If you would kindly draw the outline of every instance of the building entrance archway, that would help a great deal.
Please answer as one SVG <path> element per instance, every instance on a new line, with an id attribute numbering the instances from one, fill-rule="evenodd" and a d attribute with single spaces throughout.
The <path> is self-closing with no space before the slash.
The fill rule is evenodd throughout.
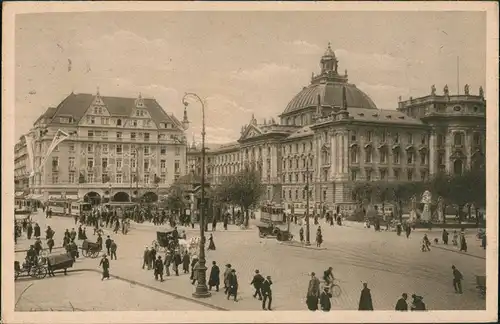
<path id="1" fill-rule="evenodd" d="M 97 205 L 101 203 L 101 196 L 97 192 L 91 191 L 93 192 L 88 192 L 84 197 L 84 202 L 90 203 L 92 205 Z"/>
<path id="2" fill-rule="evenodd" d="M 130 201 L 130 197 L 128 193 L 124 192 L 117 192 L 117 193 L 113 195 L 113 197 L 112 201 L 117 202 L 128 202 Z"/>
<path id="3" fill-rule="evenodd" d="M 456 159 L 453 164 L 454 168 L 454 171 L 453 171 L 455 175 L 462 175 L 463 171 L 463 161 L 460 159 Z"/>
<path id="4" fill-rule="evenodd" d="M 142 197 L 143 201 L 146 202 L 157 202 L 158 200 L 158 195 L 156 193 L 152 192 L 146 192 Z"/>

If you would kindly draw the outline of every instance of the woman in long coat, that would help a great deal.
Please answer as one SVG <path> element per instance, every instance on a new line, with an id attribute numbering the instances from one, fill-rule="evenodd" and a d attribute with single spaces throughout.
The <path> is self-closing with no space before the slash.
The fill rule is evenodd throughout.
<path id="1" fill-rule="evenodd" d="M 210 234 L 209 241 L 208 250 L 216 250 L 215 244 L 214 243 L 213 236 L 214 235 Z"/>
<path id="2" fill-rule="evenodd" d="M 363 283 L 363 288 L 361 292 L 359 303 L 359 307 L 358 310 L 373 310 L 373 305 L 372 300 L 371 293 L 369 288 L 367 288 L 367 283 Z"/>
<path id="3" fill-rule="evenodd" d="M 318 300 L 320 296 L 320 282 L 318 278 L 316 277 L 314 272 L 312 273 L 311 274 L 311 278 L 309 282 L 307 294 L 306 299 L 306 303 L 308 307 L 309 310 L 314 311 L 318 310 Z"/>
<path id="4" fill-rule="evenodd" d="M 220 270 L 218 266 L 216 265 L 216 261 L 213 261 L 212 264 L 213 264 L 210 272 L 209 280 L 208 284 L 209 288 L 210 291 L 212 287 L 216 287 L 216 291 L 218 292 L 219 291 L 220 281 Z"/>

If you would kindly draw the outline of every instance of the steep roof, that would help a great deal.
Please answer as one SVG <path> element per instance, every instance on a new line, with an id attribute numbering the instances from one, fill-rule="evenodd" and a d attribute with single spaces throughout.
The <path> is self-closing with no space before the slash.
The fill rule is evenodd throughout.
<path id="1" fill-rule="evenodd" d="M 77 123 L 85 114 L 88 108 L 90 107 L 96 96 L 91 94 L 81 93 L 83 94 L 76 94 L 72 93 L 60 103 L 52 117 L 56 117 L 62 115 L 71 115 Z M 101 96 L 103 102 L 111 116 L 130 116 L 136 107 L 136 98 Z M 144 98 L 143 100 L 145 108 L 150 114 L 152 119 L 156 122 L 162 122 L 160 121 L 170 122 L 179 127 L 179 122 L 167 114 L 155 99 L 151 98 Z"/>
<path id="2" fill-rule="evenodd" d="M 40 115 L 34 123 L 35 125 L 40 119 L 45 118 L 52 118 L 54 115 L 57 109 L 58 108 L 53 107 L 49 107 L 42 115 Z"/>
<path id="3" fill-rule="evenodd" d="M 348 108 L 349 116 L 353 118 L 357 121 L 368 122 L 384 123 L 393 124 L 416 125 L 424 125 L 424 123 L 420 120 L 409 116 L 401 112 L 395 110 L 383 109 L 375 109 L 353 108 Z"/>

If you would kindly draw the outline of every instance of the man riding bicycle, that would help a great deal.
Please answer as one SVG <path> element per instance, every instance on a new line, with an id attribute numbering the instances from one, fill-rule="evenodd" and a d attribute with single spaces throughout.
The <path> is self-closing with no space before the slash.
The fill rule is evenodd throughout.
<path id="1" fill-rule="evenodd" d="M 326 285 L 329 286 L 333 284 L 333 282 L 335 279 L 332 271 L 333 269 L 334 268 L 330 267 L 324 272 L 323 280 L 324 280 Z"/>

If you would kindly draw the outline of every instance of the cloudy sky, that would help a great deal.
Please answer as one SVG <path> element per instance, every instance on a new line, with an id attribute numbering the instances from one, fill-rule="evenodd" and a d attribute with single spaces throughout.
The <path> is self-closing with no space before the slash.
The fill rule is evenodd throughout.
<path id="1" fill-rule="evenodd" d="M 440 93 L 446 83 L 454 94 L 457 90 L 457 56 L 460 56 L 460 88 L 467 82 L 476 94 L 480 85 L 485 86 L 486 18 L 485 13 L 459 12 L 322 12 L 144 12 L 58 13 L 17 15 L 16 20 L 15 49 L 16 74 L 16 137 L 28 130 L 36 118 L 50 106 L 55 106 L 70 93 L 95 93 L 98 86 L 102 95 L 136 97 L 140 91 L 144 97 L 155 97 L 166 110 L 182 118 L 181 98 L 184 92 L 192 91 L 207 99 L 207 141 L 215 144 L 238 139 L 241 125 L 248 123 L 253 112 L 257 119 L 275 117 L 282 112 L 293 96 L 309 83 L 311 73 L 319 71 L 319 60 L 329 41 L 338 58 L 340 71 L 348 70 L 349 80 L 369 95 L 379 108 L 396 109 L 398 95 L 404 98 L 428 95 L 433 83 Z M 192 126 L 187 132 L 188 137 L 200 139 L 201 112 L 195 104 L 188 107 Z M 67 71 L 70 59 L 71 71 Z"/>

